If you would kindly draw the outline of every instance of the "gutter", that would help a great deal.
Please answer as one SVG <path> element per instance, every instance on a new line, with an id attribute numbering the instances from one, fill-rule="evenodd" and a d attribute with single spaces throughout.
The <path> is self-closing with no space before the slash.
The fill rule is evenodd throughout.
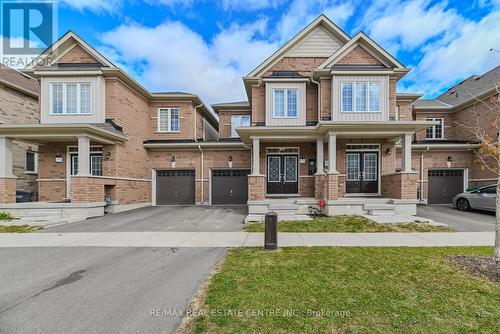
<path id="1" fill-rule="evenodd" d="M 194 107 L 194 130 L 193 134 L 195 143 L 197 143 L 198 148 L 200 152 L 200 163 L 201 167 L 200 171 L 201 177 L 201 199 L 200 204 L 204 204 L 204 154 L 202 149 L 201 146 L 198 141 L 196 132 L 197 130 L 197 109 L 203 106 L 203 103 L 200 103 L 200 104 Z"/>

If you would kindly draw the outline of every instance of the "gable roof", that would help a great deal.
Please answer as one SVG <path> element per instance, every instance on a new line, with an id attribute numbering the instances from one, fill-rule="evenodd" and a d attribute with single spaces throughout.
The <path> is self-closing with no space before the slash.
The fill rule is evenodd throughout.
<path id="1" fill-rule="evenodd" d="M 422 110 L 431 109 L 444 109 L 451 110 L 468 103 L 476 98 L 481 98 L 486 95 L 494 93 L 497 89 L 496 85 L 500 84 L 500 65 L 496 66 L 496 67 L 480 76 L 474 74 L 461 82 L 450 88 L 435 99 L 418 100 L 414 102 L 414 108 Z"/>
<path id="2" fill-rule="evenodd" d="M 333 54 L 318 67 L 317 70 L 324 70 L 329 69 L 351 51 L 358 46 L 362 47 L 365 50 L 371 55 L 377 59 L 383 64 L 389 68 L 396 68 L 407 72 L 409 70 L 395 58 L 363 32 L 360 32 Z"/>
<path id="3" fill-rule="evenodd" d="M 37 80 L 21 72 L 0 63 L 0 83 L 10 87 L 11 88 L 32 96 L 38 98 L 39 94 L 39 84 Z"/>
<path id="4" fill-rule="evenodd" d="M 117 67 L 109 60 L 89 44 L 72 31 L 71 30 L 67 32 L 52 45 L 42 52 L 41 54 L 25 67 L 23 71 L 29 72 L 35 69 L 38 64 L 44 64 L 43 60 L 49 57 L 53 58 L 51 63 L 53 64 L 63 57 L 73 49 L 78 46 L 80 47 L 91 56 L 99 63 L 103 66 L 113 68 Z"/>
<path id="5" fill-rule="evenodd" d="M 336 25 L 327 17 L 323 13 L 280 48 L 248 74 L 245 78 L 257 77 L 283 57 L 287 51 L 290 51 L 294 47 L 316 28 L 321 27 L 332 36 L 342 43 L 349 42 L 350 38 L 345 32 Z"/>

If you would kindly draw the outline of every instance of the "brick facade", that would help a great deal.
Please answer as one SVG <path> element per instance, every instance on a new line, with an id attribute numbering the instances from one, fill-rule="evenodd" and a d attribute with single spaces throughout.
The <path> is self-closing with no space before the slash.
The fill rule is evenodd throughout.
<path id="1" fill-rule="evenodd" d="M 266 181 L 265 176 L 259 176 L 249 175 L 248 178 L 248 200 L 251 201 L 264 200 L 265 198 L 265 187 Z"/>
<path id="2" fill-rule="evenodd" d="M 382 195 L 383 197 L 399 199 L 417 199 L 417 173 L 395 173 L 391 174 L 382 175 L 381 181 Z"/>
<path id="3" fill-rule="evenodd" d="M 382 63 L 368 52 L 363 47 L 359 46 L 354 47 L 351 51 L 338 61 L 337 64 L 349 64 L 378 65 Z"/>
<path id="4" fill-rule="evenodd" d="M 16 201 L 16 179 L 12 178 L 0 178 L 0 204 L 4 204 L 15 203 Z"/>

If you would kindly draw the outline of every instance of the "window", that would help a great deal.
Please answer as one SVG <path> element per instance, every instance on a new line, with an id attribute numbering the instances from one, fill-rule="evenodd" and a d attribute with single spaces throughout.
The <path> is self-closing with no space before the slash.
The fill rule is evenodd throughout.
<path id="1" fill-rule="evenodd" d="M 298 118 L 297 103 L 297 89 L 274 89 L 273 92 L 273 118 Z"/>
<path id="2" fill-rule="evenodd" d="M 231 137 L 235 138 L 239 137 L 238 132 L 237 134 L 236 130 L 238 127 L 246 126 L 250 126 L 250 116 L 248 115 L 232 115 L 231 118 Z"/>
<path id="3" fill-rule="evenodd" d="M 50 114 L 92 114 L 91 105 L 91 83 L 84 83 L 69 82 L 65 83 L 50 83 Z"/>
<path id="4" fill-rule="evenodd" d="M 27 151 L 26 154 L 26 162 L 25 171 L 28 173 L 37 173 L 37 153 L 35 152 Z"/>
<path id="5" fill-rule="evenodd" d="M 341 82 L 341 112 L 380 112 L 380 82 Z"/>
<path id="6" fill-rule="evenodd" d="M 426 139 L 432 139 L 430 140 L 437 139 L 444 139 L 443 120 L 443 118 L 428 118 L 425 120 L 430 121 L 436 121 L 440 123 L 432 127 L 426 129 Z"/>
<path id="7" fill-rule="evenodd" d="M 180 112 L 179 108 L 159 108 L 158 111 L 158 132 L 180 132 Z"/>
<path id="8" fill-rule="evenodd" d="M 99 155 L 91 155 L 90 158 L 90 174 L 94 176 L 102 176 L 102 154 L 97 154 Z"/>

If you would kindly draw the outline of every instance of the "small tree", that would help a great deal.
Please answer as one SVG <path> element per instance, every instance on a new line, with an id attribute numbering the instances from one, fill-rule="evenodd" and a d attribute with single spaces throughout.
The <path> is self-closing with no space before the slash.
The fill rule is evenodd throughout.
<path id="1" fill-rule="evenodd" d="M 476 145 L 469 145 L 469 148 L 473 153 L 475 157 L 474 162 L 480 164 L 482 170 L 489 170 L 497 177 L 496 198 L 496 213 L 495 236 L 495 245 L 494 258 L 497 263 L 500 263 L 500 80 L 495 85 L 495 90 L 492 95 L 486 98 L 475 96 L 469 93 L 474 100 L 472 107 L 472 112 L 473 120 L 468 124 L 455 123 L 469 131 L 476 142 Z"/>

